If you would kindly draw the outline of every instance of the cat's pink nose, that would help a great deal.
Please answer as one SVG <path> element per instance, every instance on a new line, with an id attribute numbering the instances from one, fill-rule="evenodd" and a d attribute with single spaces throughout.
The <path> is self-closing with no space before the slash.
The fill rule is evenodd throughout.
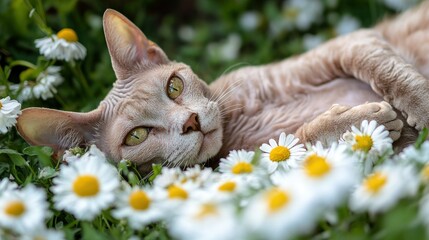
<path id="1" fill-rule="evenodd" d="M 182 134 L 184 134 L 188 133 L 192 131 L 201 131 L 200 126 L 198 118 L 198 116 L 196 113 L 192 113 L 188 120 L 187 120 L 183 126 L 182 130 Z"/>

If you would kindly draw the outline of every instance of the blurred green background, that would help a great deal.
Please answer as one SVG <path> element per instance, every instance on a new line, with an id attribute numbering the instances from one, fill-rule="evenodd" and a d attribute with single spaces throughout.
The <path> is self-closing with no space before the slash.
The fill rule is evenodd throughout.
<path id="1" fill-rule="evenodd" d="M 254 1 L 248 0 L 195 0 L 173 1 L 147 0 L 134 1 L 124 0 L 42 0 L 47 25 L 55 33 L 65 27 L 73 28 L 77 33 L 80 41 L 87 49 L 87 57 L 80 63 L 91 87 L 91 96 L 82 96 L 78 82 L 66 67 L 61 73 L 66 81 L 58 88 L 58 97 L 46 100 L 36 100 L 23 103 L 23 107 L 34 106 L 50 107 L 78 111 L 87 111 L 95 108 L 111 87 L 115 79 L 104 38 L 102 26 L 102 16 L 105 9 L 112 8 L 122 13 L 143 30 L 146 36 L 161 46 L 171 59 L 189 64 L 202 79 L 211 82 L 224 72 L 241 66 L 267 63 L 285 58 L 312 48 L 332 37 L 349 32 L 361 27 L 368 27 L 388 16 L 392 15 L 417 3 L 417 0 L 325 0 L 321 1 L 315 0 Z M 33 40 L 47 36 L 38 27 L 34 19 L 29 17 L 30 10 L 28 2 L 35 7 L 37 0 L 0 0 L 0 65 L 4 67 L 14 60 L 25 60 L 36 64 L 39 54 Z M 13 67 L 9 82 L 20 83 L 19 74 L 27 68 L 21 66 Z"/>

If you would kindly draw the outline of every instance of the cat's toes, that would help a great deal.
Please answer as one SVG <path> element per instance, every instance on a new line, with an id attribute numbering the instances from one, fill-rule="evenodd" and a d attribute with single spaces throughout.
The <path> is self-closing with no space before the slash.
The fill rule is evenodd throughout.
<path id="1" fill-rule="evenodd" d="M 351 107 L 337 104 L 333 104 L 329 110 L 330 110 L 331 114 L 333 113 L 336 114 L 341 114 L 349 110 L 350 108 L 351 110 Z"/>
<path id="2" fill-rule="evenodd" d="M 388 122 L 384 123 L 385 129 L 389 131 L 389 136 L 393 139 L 391 140 L 396 141 L 401 136 L 401 132 L 403 127 L 403 122 L 399 119 L 395 119 L 395 120 Z"/>
<path id="3" fill-rule="evenodd" d="M 369 103 L 365 104 L 365 106 L 372 114 L 369 116 L 373 119 L 367 119 L 370 120 L 374 120 L 378 122 L 379 124 L 383 124 L 391 121 L 396 119 L 397 118 L 397 114 L 389 103 L 382 101 L 384 102 L 377 102 Z"/>

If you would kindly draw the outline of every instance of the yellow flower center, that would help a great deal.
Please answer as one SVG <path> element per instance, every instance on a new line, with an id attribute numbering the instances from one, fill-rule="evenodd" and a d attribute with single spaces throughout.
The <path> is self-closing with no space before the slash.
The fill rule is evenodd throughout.
<path id="1" fill-rule="evenodd" d="M 73 190 L 78 196 L 83 197 L 89 197 L 97 195 L 99 191 L 99 182 L 97 178 L 95 176 L 91 175 L 79 175 L 75 180 L 73 184 Z"/>
<path id="2" fill-rule="evenodd" d="M 0 110 L 3 106 L 3 105 L 1 101 L 0 102 Z"/>
<path id="3" fill-rule="evenodd" d="M 282 146 L 278 146 L 271 150 L 271 151 L 269 155 L 271 161 L 278 162 L 285 161 L 289 159 L 290 155 L 290 150 L 286 147 Z"/>
<path id="4" fill-rule="evenodd" d="M 168 190 L 168 197 L 171 199 L 187 199 L 188 197 L 188 193 L 182 188 L 176 185 L 171 185 L 173 186 L 168 187 L 167 192 Z"/>
<path id="5" fill-rule="evenodd" d="M 374 194 L 380 191 L 381 188 L 385 185 L 387 180 L 387 176 L 379 172 L 376 172 L 366 178 L 363 183 L 367 190 L 369 192 Z"/>
<path id="6" fill-rule="evenodd" d="M 18 217 L 22 215 L 25 211 L 26 209 L 24 204 L 20 201 L 15 201 L 8 203 L 5 209 L 6 214 L 7 214 L 14 217 Z"/>
<path id="7" fill-rule="evenodd" d="M 219 191 L 228 192 L 232 192 L 234 191 L 236 187 L 236 183 L 231 181 L 228 181 L 224 183 L 219 186 L 218 189 Z"/>
<path id="8" fill-rule="evenodd" d="M 312 177 L 318 178 L 323 176 L 330 171 L 331 167 L 331 165 L 327 162 L 326 158 L 323 157 L 316 154 L 313 154 L 306 158 L 304 165 L 305 170 L 308 175 Z"/>
<path id="9" fill-rule="evenodd" d="M 253 171 L 253 167 L 250 163 L 244 162 L 238 162 L 238 163 L 234 165 L 232 169 L 232 173 L 237 174 L 251 173 Z"/>
<path id="10" fill-rule="evenodd" d="M 149 206 L 151 202 L 150 198 L 147 195 L 144 191 L 139 190 L 130 194 L 129 199 L 129 203 L 132 208 L 136 210 L 146 210 Z"/>
<path id="11" fill-rule="evenodd" d="M 354 137 L 356 142 L 352 147 L 352 150 L 356 151 L 357 149 L 366 153 L 369 152 L 373 145 L 373 141 L 370 135 L 361 135 L 363 136 L 358 135 Z"/>
<path id="12" fill-rule="evenodd" d="M 61 30 L 57 33 L 57 36 L 58 38 L 66 40 L 68 42 L 77 42 L 78 40 L 78 38 L 76 33 L 73 29 L 67 28 L 65 28 Z"/>
<path id="13" fill-rule="evenodd" d="M 200 209 L 195 216 L 195 218 L 200 219 L 201 219 L 208 216 L 212 215 L 216 215 L 218 211 L 217 210 L 216 206 L 212 204 L 203 204 Z"/>
<path id="14" fill-rule="evenodd" d="M 288 193 L 277 188 L 274 188 L 267 193 L 266 198 L 269 212 L 273 213 L 279 210 L 288 204 L 290 200 L 290 197 Z"/>
<path id="15" fill-rule="evenodd" d="M 429 180 L 429 164 L 425 165 L 423 169 L 421 171 L 421 175 L 424 180 Z"/>

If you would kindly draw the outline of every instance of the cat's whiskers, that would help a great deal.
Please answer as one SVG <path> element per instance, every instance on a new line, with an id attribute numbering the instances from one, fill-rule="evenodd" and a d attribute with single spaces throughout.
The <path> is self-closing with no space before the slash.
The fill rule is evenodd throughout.
<path id="1" fill-rule="evenodd" d="M 243 65 L 250 65 L 249 63 L 243 62 L 239 62 L 225 69 L 222 73 L 217 79 L 221 78 L 222 77 L 226 74 L 233 70 L 233 69 L 237 67 L 237 68 Z M 219 94 L 222 89 L 223 88 L 218 88 L 211 96 L 209 100 L 209 101 L 213 101 L 217 102 L 216 96 Z M 212 98 L 215 97 L 215 99 Z"/>
<path id="2" fill-rule="evenodd" d="M 231 95 L 231 93 L 239 87 L 241 86 L 242 81 L 241 77 L 240 79 L 236 79 L 238 80 L 234 82 L 229 86 L 228 86 L 224 92 L 216 97 L 213 101 L 217 102 L 222 105 L 224 103 L 228 100 Z"/>

